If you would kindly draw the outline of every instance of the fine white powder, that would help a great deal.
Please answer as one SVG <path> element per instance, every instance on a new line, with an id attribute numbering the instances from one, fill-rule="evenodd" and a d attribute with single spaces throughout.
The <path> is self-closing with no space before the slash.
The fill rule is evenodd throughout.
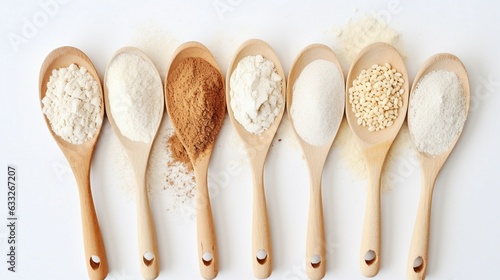
<path id="1" fill-rule="evenodd" d="M 333 138 L 339 127 L 343 117 L 345 100 L 345 86 L 340 72 L 335 64 L 326 60 L 315 60 L 307 65 L 300 74 L 293 87 L 293 100 L 290 112 L 295 129 L 300 137 L 309 144 L 319 146 L 327 143 Z"/>
<path id="2" fill-rule="evenodd" d="M 282 77 L 276 72 L 274 63 L 260 55 L 244 57 L 238 64 L 230 78 L 230 85 L 231 107 L 233 111 L 235 119 L 248 131 L 254 134 L 260 135 L 271 126 L 275 118 L 280 112 L 284 102 L 281 90 L 281 85 Z"/>
<path id="3" fill-rule="evenodd" d="M 106 85 L 108 92 L 109 105 L 115 122 L 118 128 L 123 135 L 133 141 L 148 143 L 152 142 L 161 118 L 161 111 L 163 104 L 163 90 L 161 81 L 157 69 L 138 54 L 125 52 L 118 55 L 112 60 L 106 74 Z"/>
<path id="4" fill-rule="evenodd" d="M 43 107 L 42 111 L 46 115 L 55 134 L 59 136 L 66 141 L 75 144 L 81 144 L 93 137 L 102 123 L 102 119 L 100 113 L 102 104 L 101 91 L 99 85 L 92 75 L 88 72 L 86 68 L 72 64 L 68 67 L 53 70 L 48 82 L 46 94 L 42 101 Z"/>
<path id="5" fill-rule="evenodd" d="M 390 27 L 387 21 L 380 15 L 375 12 L 371 12 L 358 18 L 351 18 L 346 26 L 337 28 L 337 37 L 340 43 L 339 48 L 336 52 L 344 69 L 349 69 L 352 62 L 362 49 L 372 43 L 379 42 L 384 42 L 389 44 L 396 48 L 404 58 L 404 52 L 403 48 L 402 35 Z"/>
<path id="6" fill-rule="evenodd" d="M 437 70 L 429 73 L 423 77 L 416 87 L 410 98 L 408 121 L 410 131 L 416 147 L 418 151 L 434 156 L 440 155 L 447 150 L 456 139 L 462 130 L 465 122 L 467 113 L 465 95 L 457 74 L 451 71 Z"/>

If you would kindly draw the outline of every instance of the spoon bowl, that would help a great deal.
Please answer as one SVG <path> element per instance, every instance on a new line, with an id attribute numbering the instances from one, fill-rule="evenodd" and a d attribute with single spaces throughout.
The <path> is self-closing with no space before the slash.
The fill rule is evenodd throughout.
<path id="1" fill-rule="evenodd" d="M 364 156 L 369 176 L 369 186 L 367 190 L 367 201 L 365 213 L 365 219 L 361 247 L 360 265 L 362 274 L 367 277 L 373 277 L 378 273 L 380 266 L 381 232 L 380 191 L 380 183 L 381 171 L 388 151 L 399 131 L 404 121 L 406 114 L 408 105 L 409 87 L 408 76 L 404 62 L 397 50 L 389 44 L 378 42 L 365 47 L 356 58 L 352 65 L 347 78 L 346 93 L 346 117 L 351 130 L 355 136 L 356 141 Z M 370 132 L 367 127 L 364 127 L 357 124 L 357 120 L 349 102 L 349 89 L 355 79 L 356 79 L 363 69 L 367 69 L 376 64 L 383 65 L 388 63 L 401 74 L 404 81 L 403 89 L 404 89 L 402 105 L 398 110 L 398 116 L 393 125 L 382 130 Z"/>
<path id="2" fill-rule="evenodd" d="M 230 93 L 231 89 L 230 79 L 232 74 L 242 59 L 248 56 L 261 55 L 274 63 L 275 69 L 282 79 L 281 84 L 281 92 L 285 104 L 286 80 L 285 75 L 280 62 L 272 47 L 262 40 L 256 39 L 252 39 L 243 43 L 237 51 L 229 66 L 226 81 L 227 86 L 226 95 L 226 100 L 229 117 L 239 136 L 243 142 L 249 158 L 252 171 L 253 181 L 253 212 L 252 235 L 252 264 L 254 275 L 258 278 L 266 278 L 270 276 L 272 272 L 272 246 L 263 179 L 264 165 L 270 146 L 278 128 L 285 110 L 284 103 L 280 111 L 269 128 L 259 135 L 247 131 L 236 119 L 233 111 L 231 107 L 231 97 Z"/>
<path id="3" fill-rule="evenodd" d="M 287 109 L 290 120 L 307 162 L 310 175 L 310 203 L 307 240 L 306 249 L 306 271 L 310 279 L 321 279 L 325 276 L 326 270 L 326 250 L 325 246 L 326 242 L 325 236 L 321 189 L 321 179 L 325 162 L 336 135 L 336 131 L 328 142 L 320 146 L 312 145 L 302 139 L 295 128 L 293 119 L 291 115 L 291 110 L 293 102 L 293 90 L 295 82 L 298 78 L 305 67 L 310 63 L 316 60 L 326 60 L 335 64 L 344 82 L 344 78 L 341 66 L 333 51 L 329 47 L 319 44 L 314 44 L 307 47 L 299 53 L 293 64 L 288 77 L 287 100 Z M 337 126 L 337 130 L 342 120 L 341 118 Z"/>
<path id="4" fill-rule="evenodd" d="M 196 157 L 196 152 L 189 148 L 192 140 L 180 130 L 180 123 L 176 123 L 176 118 L 172 116 L 172 112 L 176 105 L 174 101 L 174 97 L 170 95 L 167 89 L 167 85 L 171 83 L 172 77 L 172 73 L 185 58 L 200 58 L 206 61 L 217 70 L 221 77 L 223 77 L 219 67 L 215 59 L 209 50 L 203 44 L 196 42 L 187 42 L 177 48 L 173 56 L 165 81 L 165 93 L 166 105 L 174 128 L 179 139 L 185 148 L 189 156 L 194 170 L 196 182 L 197 233 L 198 243 L 198 257 L 201 276 L 206 279 L 212 279 L 216 277 L 218 273 L 218 255 L 216 237 L 211 207 L 207 181 L 209 163 L 212 151 L 215 144 L 215 140 L 208 145 L 203 152 Z M 217 130 L 221 128 L 224 117 L 214 120 Z M 224 100 L 219 102 L 225 102 Z"/>
<path id="5" fill-rule="evenodd" d="M 460 137 L 461 131 L 456 138 L 446 151 L 434 157 L 425 153 L 417 151 L 421 169 L 421 173 L 423 178 L 422 191 L 409 254 L 407 273 L 409 279 L 425 279 L 428 257 L 429 236 L 432 199 L 432 194 L 437 176 L 454 147 Z M 467 70 L 459 58 L 451 54 L 441 53 L 430 57 L 423 65 L 417 74 L 414 80 L 411 91 L 413 93 L 421 79 L 429 73 L 436 70 L 442 70 L 451 71 L 456 73 L 462 86 L 466 102 L 466 113 L 469 109 L 470 99 L 470 88 Z M 411 122 L 411 118 L 408 114 L 408 121 Z M 413 142 L 413 135 L 410 133 Z"/>
<path id="6" fill-rule="evenodd" d="M 95 210 L 91 191 L 90 178 L 90 168 L 93 151 L 102 127 L 102 122 L 98 127 L 96 132 L 92 138 L 87 140 L 81 144 L 73 144 L 65 140 L 56 134 L 52 129 L 49 121 L 44 114 L 44 118 L 50 132 L 65 156 L 70 165 L 78 185 L 80 201 L 85 254 L 87 271 L 90 279 L 96 280 L 105 278 L 108 272 L 107 261 L 105 250 L 99 225 Z M 47 90 L 47 83 L 51 75 L 53 70 L 69 66 L 74 63 L 80 67 L 85 67 L 97 82 L 99 86 L 101 98 L 101 109 L 99 113 L 102 120 L 104 117 L 104 110 L 101 83 L 98 74 L 89 58 L 80 50 L 73 47 L 65 46 L 53 50 L 46 58 L 43 63 L 40 71 L 39 84 L 39 95 L 40 101 L 45 97 Z"/>
<path id="7" fill-rule="evenodd" d="M 134 172 L 136 183 L 137 227 L 138 225 L 138 251 L 142 276 L 146 279 L 154 279 L 158 277 L 159 273 L 159 257 L 155 227 L 151 211 L 146 181 L 146 171 L 151 148 L 154 141 L 148 143 L 131 140 L 122 134 L 113 116 L 113 112 L 110 105 L 109 92 L 106 82 L 109 68 L 117 57 L 122 54 L 129 53 L 140 57 L 154 69 L 157 77 L 155 82 L 161 86 L 161 79 L 154 64 L 145 53 L 138 49 L 133 47 L 125 47 L 118 50 L 113 56 L 108 66 L 104 80 L 104 93 L 107 116 L 115 134 L 122 145 L 131 163 Z M 161 122 L 164 109 L 162 105 L 159 115 L 158 122 L 154 124 L 156 134 Z M 160 103 L 163 104 L 163 95 L 161 95 Z"/>

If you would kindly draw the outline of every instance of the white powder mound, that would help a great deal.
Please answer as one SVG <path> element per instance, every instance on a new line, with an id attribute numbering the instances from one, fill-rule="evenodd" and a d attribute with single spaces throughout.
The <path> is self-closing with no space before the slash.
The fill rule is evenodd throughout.
<path id="1" fill-rule="evenodd" d="M 280 112 L 284 102 L 281 92 L 281 85 L 282 77 L 276 72 L 274 63 L 260 55 L 244 57 L 238 64 L 230 78 L 230 85 L 231 107 L 233 111 L 235 119 L 249 132 L 260 135 L 271 126 L 275 118 Z"/>
<path id="2" fill-rule="evenodd" d="M 108 92 L 109 103 L 113 118 L 118 128 L 123 135 L 133 141 L 149 143 L 153 140 L 157 126 L 162 118 L 160 114 L 163 104 L 163 91 L 161 79 L 156 68 L 138 54 L 134 53 L 121 53 L 112 60 L 106 74 L 106 85 Z"/>
<path id="3" fill-rule="evenodd" d="M 302 71 L 293 86 L 293 102 L 290 111 L 294 126 L 298 134 L 303 140 L 312 145 L 320 146 L 330 141 L 336 133 L 339 127 L 344 114 L 345 94 L 345 88 L 344 81 L 340 72 L 335 64 L 326 60 L 315 60 L 307 65 Z"/>
<path id="4" fill-rule="evenodd" d="M 437 70 L 439 71 L 433 71 L 424 76 L 417 85 L 415 90 L 410 97 L 408 121 L 411 134 L 414 140 L 415 145 L 418 151 L 434 156 L 440 155 L 448 149 L 458 137 L 462 130 L 465 122 L 467 113 L 466 106 L 466 101 L 463 89 L 456 73 L 451 71 Z"/>
<path id="5" fill-rule="evenodd" d="M 65 68 L 54 69 L 48 81 L 46 94 L 42 101 L 43 107 L 42 111 L 46 115 L 55 134 L 59 136 L 66 141 L 75 144 L 81 144 L 90 139 L 93 138 L 103 121 L 100 114 L 102 103 L 101 94 L 101 90 L 98 83 L 85 67 L 80 67 L 72 63 L 69 67 Z"/>

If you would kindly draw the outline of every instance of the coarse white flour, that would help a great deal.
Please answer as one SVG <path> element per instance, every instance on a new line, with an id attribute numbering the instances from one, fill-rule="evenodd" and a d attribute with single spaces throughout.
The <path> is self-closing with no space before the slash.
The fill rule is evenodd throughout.
<path id="1" fill-rule="evenodd" d="M 271 126 L 275 118 L 280 112 L 284 104 L 284 100 L 281 91 L 281 87 L 282 77 L 276 72 L 274 63 L 260 55 L 244 57 L 238 64 L 230 78 L 230 85 L 231 107 L 233 111 L 235 119 L 249 132 L 260 135 Z"/>
<path id="2" fill-rule="evenodd" d="M 293 100 L 290 112 L 296 132 L 303 140 L 312 145 L 319 146 L 325 144 L 333 138 L 339 127 L 344 114 L 345 94 L 345 86 L 343 77 L 335 64 L 326 60 L 315 60 L 307 65 L 302 71 L 293 86 Z"/>
<path id="3" fill-rule="evenodd" d="M 148 143 L 152 142 L 156 132 L 156 129 L 161 119 L 160 113 L 163 105 L 163 92 L 162 83 L 159 75 L 157 69 L 138 54 L 130 52 L 125 52 L 118 55 L 111 61 L 107 71 L 105 81 L 108 93 L 109 104 L 113 118 L 118 128 L 123 135 L 131 140 L 141 142 Z"/>
<path id="4" fill-rule="evenodd" d="M 429 73 L 420 80 L 410 98 L 408 118 L 409 129 L 414 141 L 414 143 L 418 151 L 434 156 L 439 155 L 447 150 L 457 138 L 462 131 L 466 118 L 467 112 L 465 95 L 457 74 L 451 71 L 437 70 Z"/>
<path id="5" fill-rule="evenodd" d="M 102 103 L 101 94 L 101 90 L 98 83 L 85 67 L 80 67 L 72 63 L 69 67 L 65 68 L 54 69 L 48 81 L 46 94 L 42 101 L 43 107 L 42 111 L 46 115 L 55 134 L 59 136 L 66 141 L 75 144 L 80 144 L 92 138 L 100 127 L 103 121 L 100 114 Z"/>

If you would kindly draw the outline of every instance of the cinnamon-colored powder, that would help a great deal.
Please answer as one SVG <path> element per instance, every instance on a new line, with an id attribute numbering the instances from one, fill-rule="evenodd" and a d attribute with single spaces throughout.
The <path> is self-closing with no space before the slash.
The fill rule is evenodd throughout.
<path id="1" fill-rule="evenodd" d="M 194 161 L 210 147 L 213 146 L 217 135 L 221 128 L 225 113 L 226 106 L 223 79 L 219 71 L 202 58 L 197 58 L 189 57 L 180 61 L 168 77 L 167 88 L 167 96 L 169 104 L 170 115 L 177 131 L 178 136 L 182 136 L 185 148 L 192 157 Z"/>
<path id="2" fill-rule="evenodd" d="M 192 170 L 193 169 L 190 161 L 189 156 L 182 143 L 179 139 L 175 133 L 168 139 L 168 144 L 172 153 L 172 157 L 174 161 L 183 163 L 187 165 L 190 170 Z"/>

